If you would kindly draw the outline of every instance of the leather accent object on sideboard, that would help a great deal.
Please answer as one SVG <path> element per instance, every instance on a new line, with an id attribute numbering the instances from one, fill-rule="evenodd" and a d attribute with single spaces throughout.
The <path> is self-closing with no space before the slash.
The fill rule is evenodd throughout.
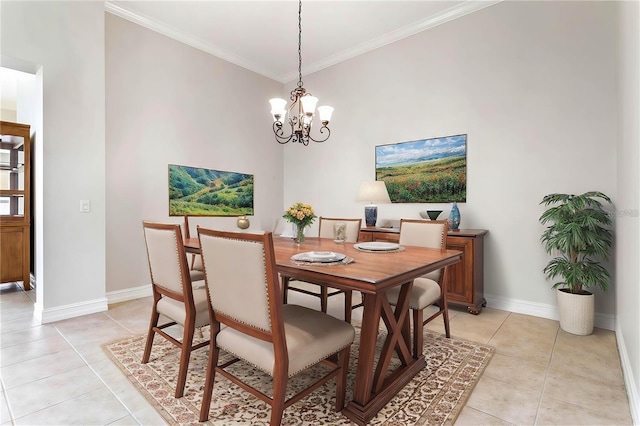
<path id="1" fill-rule="evenodd" d="M 462 229 L 455 231 L 449 231 L 447 238 L 447 249 L 463 251 L 462 261 L 449 267 L 448 276 L 446 280 L 448 301 L 450 305 L 465 306 L 469 313 L 477 315 L 486 304 L 486 300 L 483 294 L 483 265 L 484 261 L 483 254 L 484 237 L 489 231 L 482 229 Z M 399 228 L 380 228 L 368 227 L 360 230 L 359 242 L 382 241 L 399 242 Z"/>

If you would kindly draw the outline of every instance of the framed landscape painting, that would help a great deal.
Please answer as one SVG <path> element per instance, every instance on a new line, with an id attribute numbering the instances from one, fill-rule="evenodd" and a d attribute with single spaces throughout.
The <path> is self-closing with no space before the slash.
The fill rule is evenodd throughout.
<path id="1" fill-rule="evenodd" d="M 254 180 L 253 175 L 240 173 L 177 165 L 169 165 L 168 175 L 169 187 L 169 216 L 230 216 L 253 215 L 254 211 L 253 201 L 254 197 Z"/>
<path id="2" fill-rule="evenodd" d="M 385 182 L 392 203 L 425 203 L 448 202 L 466 202 L 466 150 L 467 134 L 417 140 L 385 145 L 376 146 L 376 180 L 380 180 Z"/>

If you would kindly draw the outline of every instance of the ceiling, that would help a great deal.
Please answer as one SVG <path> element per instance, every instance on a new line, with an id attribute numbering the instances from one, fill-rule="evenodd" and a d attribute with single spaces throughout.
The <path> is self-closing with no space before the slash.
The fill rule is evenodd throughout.
<path id="1" fill-rule="evenodd" d="M 235 0 L 167 1 L 158 0 L 126 1 L 106 0 L 105 6 L 106 11 L 282 83 L 298 80 L 298 0 Z M 302 4 L 302 70 L 303 76 L 336 64 L 385 45 L 497 3 L 502 0 L 471 0 L 467 1 L 431 0 L 304 0 Z M 12 74 L 2 71 L 0 75 L 1 107 L 15 109 L 15 81 Z"/>
<path id="2" fill-rule="evenodd" d="M 233 63 L 283 83 L 298 79 L 298 0 L 274 1 L 267 0 L 255 1 L 237 0 L 233 1 L 210 0 L 206 1 L 106 1 L 107 11 L 159 32 Z M 302 74 L 306 75 L 459 17 L 494 4 L 501 0 L 471 1 L 416 0 L 410 1 L 384 0 L 304 0 L 302 4 Z"/>

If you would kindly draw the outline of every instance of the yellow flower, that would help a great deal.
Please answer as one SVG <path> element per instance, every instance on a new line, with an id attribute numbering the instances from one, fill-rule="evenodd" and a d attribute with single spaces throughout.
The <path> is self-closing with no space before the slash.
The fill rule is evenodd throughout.
<path id="1" fill-rule="evenodd" d="M 311 205 L 299 202 L 294 204 L 286 210 L 283 216 L 286 220 L 299 226 L 305 227 L 310 226 L 317 217 L 315 214 Z"/>

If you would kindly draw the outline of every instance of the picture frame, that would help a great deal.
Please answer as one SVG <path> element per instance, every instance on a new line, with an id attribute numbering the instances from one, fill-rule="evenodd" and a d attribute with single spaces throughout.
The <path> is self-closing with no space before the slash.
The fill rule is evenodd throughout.
<path id="1" fill-rule="evenodd" d="M 169 216 L 245 216 L 254 214 L 254 176 L 250 174 L 179 165 L 168 164 L 168 186 Z"/>
<path id="2" fill-rule="evenodd" d="M 375 157 L 376 179 L 384 181 L 392 203 L 437 203 L 466 202 L 466 177 L 467 163 L 466 159 L 467 139 L 467 134 L 455 135 L 401 142 L 392 144 L 380 145 L 375 147 Z"/>

